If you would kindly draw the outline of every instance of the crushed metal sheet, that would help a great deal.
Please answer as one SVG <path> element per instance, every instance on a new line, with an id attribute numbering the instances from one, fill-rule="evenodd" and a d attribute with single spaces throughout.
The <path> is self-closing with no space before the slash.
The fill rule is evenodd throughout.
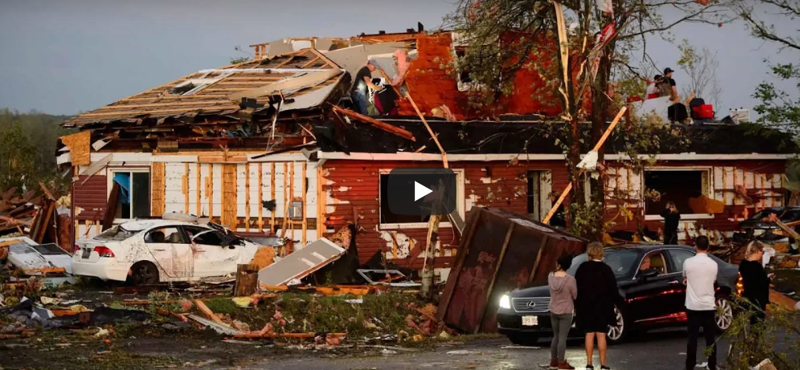
<path id="1" fill-rule="evenodd" d="M 369 274 L 385 274 L 394 275 L 392 280 L 404 280 L 406 277 L 400 270 L 367 269 L 357 269 L 357 273 L 363 277 L 365 281 L 372 285 L 388 285 L 394 287 L 418 287 L 422 284 L 411 281 L 403 282 L 391 282 L 375 281 L 370 278 Z M 395 279 L 394 277 L 400 277 Z"/>

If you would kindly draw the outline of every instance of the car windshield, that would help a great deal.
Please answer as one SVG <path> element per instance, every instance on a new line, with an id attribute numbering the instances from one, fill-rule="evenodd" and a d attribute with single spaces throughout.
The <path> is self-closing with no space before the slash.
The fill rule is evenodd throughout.
<path id="1" fill-rule="evenodd" d="M 140 232 L 142 230 L 127 230 L 120 226 L 116 226 L 96 236 L 95 239 L 104 240 L 112 240 L 119 241 L 127 239 Z"/>
<path id="2" fill-rule="evenodd" d="M 766 218 L 769 218 L 771 214 L 776 214 L 781 221 L 787 221 L 795 220 L 799 218 L 798 211 L 792 210 L 784 210 L 766 209 L 761 211 L 760 211 L 753 215 L 749 220 L 754 220 L 759 221 Z"/>
<path id="3" fill-rule="evenodd" d="M 622 278 L 630 275 L 639 259 L 639 253 L 634 250 L 606 250 L 604 254 L 604 262 L 609 265 L 617 278 Z M 567 271 L 570 275 L 574 276 L 580 264 L 588 260 L 588 256 L 586 254 L 582 254 L 575 257 L 572 262 L 572 267 Z"/>

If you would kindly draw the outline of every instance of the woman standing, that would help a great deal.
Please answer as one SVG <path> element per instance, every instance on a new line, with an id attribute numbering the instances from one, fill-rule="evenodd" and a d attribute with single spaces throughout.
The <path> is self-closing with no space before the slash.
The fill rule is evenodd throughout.
<path id="1" fill-rule="evenodd" d="M 765 317 L 766 307 L 769 302 L 769 294 L 770 278 L 764 269 L 762 263 L 764 252 L 764 248 L 763 244 L 757 241 L 752 241 L 747 245 L 746 252 L 746 259 L 741 262 L 739 272 L 742 278 L 744 290 L 742 296 L 755 306 L 756 310 L 751 319 L 751 324 L 753 324 L 758 320 L 763 320 Z"/>
<path id="2" fill-rule="evenodd" d="M 607 345 L 606 336 L 610 326 L 616 324 L 616 316 L 614 310 L 615 303 L 619 303 L 621 299 L 614 274 L 611 268 L 602 261 L 604 253 L 602 244 L 595 242 L 589 244 L 587 249 L 588 261 L 580 265 L 575 276 L 578 293 L 576 309 L 578 324 L 585 333 L 585 344 L 587 359 L 586 369 L 593 370 L 593 358 L 594 342 L 596 336 L 600 357 L 601 369 L 610 369 L 606 364 Z"/>
<path id="3" fill-rule="evenodd" d="M 664 219 L 664 243 L 662 244 L 668 245 L 673 244 L 677 244 L 677 232 L 678 224 L 680 220 L 680 214 L 677 209 L 674 203 L 670 201 L 671 202 L 667 202 L 666 208 L 661 215 Z"/>
<path id="4" fill-rule="evenodd" d="M 572 257 L 568 255 L 558 258 L 556 271 L 552 273 L 548 276 L 548 282 L 551 300 L 550 305 L 550 315 L 553 332 L 553 337 L 551 345 L 551 356 L 550 369 L 569 370 L 575 370 L 566 360 L 565 355 L 567 337 L 573 321 L 574 301 L 577 296 L 577 288 L 575 279 L 565 272 L 570 268 L 572 261 Z"/>

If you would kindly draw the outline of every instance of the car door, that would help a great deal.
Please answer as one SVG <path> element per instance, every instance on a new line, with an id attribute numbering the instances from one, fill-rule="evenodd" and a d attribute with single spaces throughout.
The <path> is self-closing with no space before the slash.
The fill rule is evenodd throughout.
<path id="1" fill-rule="evenodd" d="M 190 276 L 192 269 L 193 260 L 190 247 L 182 231 L 178 226 L 162 226 L 150 230 L 144 235 L 144 240 L 156 266 L 160 270 L 161 280 L 182 280 Z"/>
<path id="2" fill-rule="evenodd" d="M 670 249 L 667 251 L 673 269 L 677 272 L 677 279 L 680 283 L 677 287 L 678 291 L 674 300 L 670 302 L 673 312 L 680 313 L 685 311 L 686 290 L 687 288 L 683 283 L 683 264 L 687 259 L 695 256 L 695 252 L 689 249 Z"/>
<path id="3" fill-rule="evenodd" d="M 652 267 L 658 270 L 658 275 L 653 277 L 643 277 L 639 267 L 632 283 L 627 289 L 628 311 L 634 322 L 644 325 L 655 324 L 668 319 L 672 309 L 668 305 L 669 300 L 674 299 L 675 277 L 668 268 L 664 251 L 659 250 L 648 253 L 642 260 L 649 259 Z"/>
<path id="4" fill-rule="evenodd" d="M 221 232 L 209 228 L 190 226 L 186 226 L 185 229 L 189 238 L 191 239 L 194 258 L 194 271 L 193 276 L 198 278 L 224 275 L 235 272 L 237 264 L 239 252 L 236 246 L 222 246 L 224 238 Z"/>

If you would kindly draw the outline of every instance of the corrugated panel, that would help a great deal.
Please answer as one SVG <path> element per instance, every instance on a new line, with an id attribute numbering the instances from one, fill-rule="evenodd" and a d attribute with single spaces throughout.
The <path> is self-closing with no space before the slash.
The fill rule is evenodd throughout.
<path id="1" fill-rule="evenodd" d="M 91 177 L 84 183 L 83 183 L 87 176 L 80 176 L 78 181 L 74 183 L 74 190 L 72 203 L 74 207 L 78 207 L 83 210 L 77 215 L 76 219 L 81 221 L 88 220 L 102 220 L 107 204 L 107 176 L 101 175 L 96 175 Z"/>

